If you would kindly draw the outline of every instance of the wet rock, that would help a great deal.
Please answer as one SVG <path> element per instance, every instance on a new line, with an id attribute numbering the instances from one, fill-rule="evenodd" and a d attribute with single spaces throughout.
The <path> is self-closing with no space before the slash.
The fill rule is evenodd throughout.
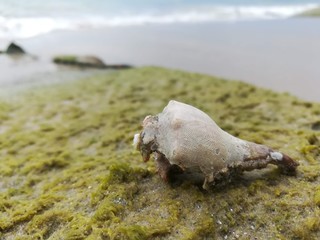
<path id="1" fill-rule="evenodd" d="M 56 63 L 59 64 L 72 65 L 82 67 L 88 67 L 103 68 L 105 67 L 105 63 L 100 59 L 96 57 L 92 56 L 77 56 L 67 55 L 65 56 L 57 56 L 52 60 Z"/>
<path id="2" fill-rule="evenodd" d="M 131 68 L 131 66 L 130 65 L 122 64 L 105 64 L 102 60 L 97 57 L 93 56 L 86 56 L 66 55 L 61 55 L 53 58 L 53 62 L 57 64 L 64 65 L 86 68 L 91 68 L 108 69 L 106 68 L 113 69 L 124 69 Z"/>
<path id="3" fill-rule="evenodd" d="M 9 54 L 24 54 L 26 53 L 24 49 L 18 45 L 13 42 L 11 43 L 10 43 L 6 50 L 7 51 L 2 52 L 4 53 Z"/>
<path id="4" fill-rule="evenodd" d="M 250 85 L 234 81 L 227 81 L 203 75 L 152 67 L 143 67 L 114 74 L 100 74 L 87 80 L 80 80 L 27 89 L 15 98 L 10 94 L 8 100 L 0 98 L 0 143 L 1 147 L 0 174 L 0 239 L 147 239 L 319 239 L 320 229 L 319 219 L 320 203 L 318 196 L 320 181 L 320 155 L 316 155 L 316 147 L 307 142 L 307 137 L 314 135 L 320 140 L 320 131 L 311 131 L 311 123 L 318 121 L 320 104 L 314 102 L 312 108 L 307 107 L 295 97 L 258 88 L 246 98 L 241 97 L 251 89 Z M 211 116 L 217 116 L 217 122 L 239 136 L 250 140 L 261 139 L 261 143 L 280 148 L 301 161 L 297 177 L 284 177 L 273 167 L 245 173 L 232 181 L 206 192 L 184 179 L 171 187 L 164 186 L 156 175 L 156 168 L 151 165 L 142 166 L 139 154 L 133 152 L 130 142 L 131 134 L 141 129 L 137 121 L 146 115 L 159 110 L 172 97 L 189 102 L 205 111 Z M 263 102 L 258 108 L 244 111 L 241 107 L 258 102 Z M 226 102 L 215 102 L 217 98 L 227 93 L 231 94 Z M 306 154 L 301 151 L 304 147 L 310 148 Z M 268 114 L 276 114 L 277 117 L 267 118 Z M 297 105 L 290 105 L 295 100 Z M 311 143 L 316 141 L 312 136 Z"/>

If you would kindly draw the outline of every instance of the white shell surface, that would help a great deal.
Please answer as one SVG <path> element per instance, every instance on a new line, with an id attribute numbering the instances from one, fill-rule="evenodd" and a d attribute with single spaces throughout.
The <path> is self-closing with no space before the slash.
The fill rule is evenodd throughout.
<path id="1" fill-rule="evenodd" d="M 133 141 L 133 145 L 136 149 L 137 148 L 140 142 L 140 133 L 138 133 L 134 135 Z"/>
<path id="2" fill-rule="evenodd" d="M 156 140 L 158 147 L 158 151 L 164 154 L 171 164 L 176 164 L 182 168 L 198 168 L 207 175 L 213 174 L 229 165 L 242 161 L 249 152 L 246 141 L 236 138 L 219 128 L 217 124 L 206 114 L 200 110 L 192 106 L 172 100 L 158 116 L 158 132 L 156 136 Z"/>

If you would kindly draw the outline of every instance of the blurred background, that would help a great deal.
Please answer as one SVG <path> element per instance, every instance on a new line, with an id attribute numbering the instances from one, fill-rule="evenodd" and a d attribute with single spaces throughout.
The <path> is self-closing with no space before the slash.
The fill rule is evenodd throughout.
<path id="1" fill-rule="evenodd" d="M 81 0 L 58 0 L 52 1 L 32 0 L 28 1 L 16 0 L 0 0 L 0 50 L 5 52 L 8 45 L 14 41 L 29 54 L 21 58 L 4 53 L 0 54 L 0 89 L 6 93 L 9 88 L 75 78 L 96 72 L 65 70 L 51 63 L 55 55 L 94 55 L 107 63 L 128 64 L 136 66 L 154 65 L 204 73 L 230 79 L 241 80 L 281 92 L 285 91 L 307 100 L 320 101 L 320 69 L 317 65 L 320 61 L 320 21 L 318 20 L 320 0 L 172 0 L 131 0 L 123 1 Z"/>

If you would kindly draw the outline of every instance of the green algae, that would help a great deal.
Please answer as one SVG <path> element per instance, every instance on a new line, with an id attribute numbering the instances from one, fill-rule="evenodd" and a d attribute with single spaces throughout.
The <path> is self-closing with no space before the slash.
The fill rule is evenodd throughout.
<path id="1" fill-rule="evenodd" d="M 5 99 L 0 101 L 0 239 L 7 239 L 236 239 L 319 239 L 320 235 L 320 189 L 320 132 L 315 126 L 320 116 L 320 104 L 301 101 L 287 94 L 279 94 L 236 81 L 227 81 L 203 75 L 150 67 L 117 72 L 66 84 L 30 91 L 9 102 Z M 159 113 L 170 99 L 189 103 L 205 111 L 224 129 L 232 134 L 251 141 L 265 144 L 288 154 L 300 162 L 297 176 L 285 176 L 275 167 L 240 175 L 231 182 L 205 192 L 192 182 L 185 180 L 176 184 L 166 184 L 158 177 L 153 162 L 144 164 L 139 153 L 132 150 L 132 135 L 140 130 L 140 123 L 146 115 Z"/>
<path id="2" fill-rule="evenodd" d="M 315 194 L 314 195 L 314 203 L 318 206 L 320 207 L 320 188 L 319 186 L 316 190 Z"/>
<path id="3" fill-rule="evenodd" d="M 300 17 L 319 17 L 320 15 L 320 8 L 318 7 L 316 8 L 314 8 L 310 10 L 308 10 L 300 14 L 297 15 Z"/>
<path id="4" fill-rule="evenodd" d="M 53 61 L 56 62 L 65 62 L 76 63 L 77 57 L 73 55 L 63 55 L 61 56 L 57 56 L 53 58 Z"/>

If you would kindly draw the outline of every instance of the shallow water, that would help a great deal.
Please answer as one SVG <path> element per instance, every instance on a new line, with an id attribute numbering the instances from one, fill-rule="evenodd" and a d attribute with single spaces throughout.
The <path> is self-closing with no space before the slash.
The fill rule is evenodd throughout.
<path id="1" fill-rule="evenodd" d="M 102 58 L 107 63 L 125 63 L 136 66 L 155 65 L 195 72 L 204 73 L 229 79 L 237 79 L 280 92 L 285 91 L 307 100 L 320 102 L 319 83 L 320 69 L 317 65 L 320 61 L 320 36 L 319 19 L 288 19 L 258 22 L 216 23 L 155 25 L 115 28 L 106 28 L 98 30 L 68 31 L 61 31 L 33 38 L 20 41 L 27 51 L 40 55 L 45 61 L 50 62 L 50 58 L 57 54 L 70 54 L 83 55 L 92 54 Z M 3 71 L 4 77 L 13 70 L 9 68 Z"/>
<path id="2" fill-rule="evenodd" d="M 44 59 L 29 55 L 23 56 L 16 56 L 0 55 L 0 70 L 1 74 L 0 81 L 0 96 L 12 97 L 28 89 L 38 88 L 44 86 L 53 85 L 59 83 L 64 83 L 90 77 L 91 76 L 97 76 L 111 72 L 113 70 L 87 69 L 73 68 L 54 65 L 49 59 Z"/>

